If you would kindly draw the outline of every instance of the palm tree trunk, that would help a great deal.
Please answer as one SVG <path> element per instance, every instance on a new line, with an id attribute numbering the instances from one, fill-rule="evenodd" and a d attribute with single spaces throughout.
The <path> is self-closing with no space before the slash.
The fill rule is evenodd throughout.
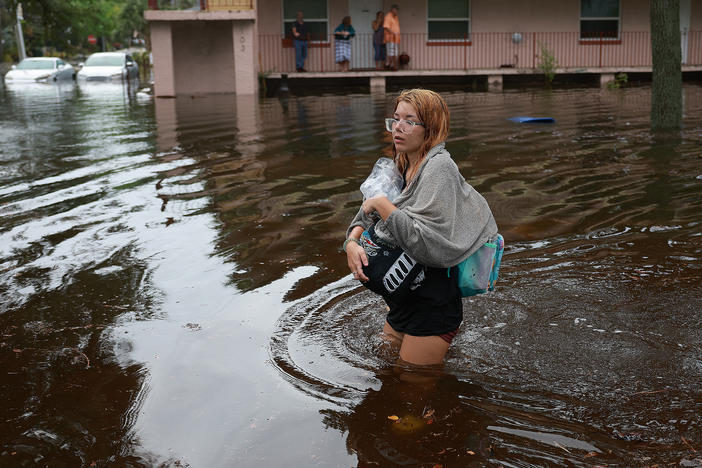
<path id="1" fill-rule="evenodd" d="M 651 129 L 656 130 L 680 129 L 682 118 L 682 83 L 681 60 L 680 11 L 679 0 L 650 0 L 651 45 L 652 51 L 652 87 L 651 110 Z"/>

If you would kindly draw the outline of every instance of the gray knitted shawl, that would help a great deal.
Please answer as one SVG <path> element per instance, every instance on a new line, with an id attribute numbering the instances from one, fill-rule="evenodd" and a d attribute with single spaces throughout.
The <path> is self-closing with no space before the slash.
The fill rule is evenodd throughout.
<path id="1" fill-rule="evenodd" d="M 398 245 L 420 263 L 427 266 L 444 268 L 456 265 L 476 251 L 486 242 L 494 240 L 498 230 L 495 220 L 486 201 L 461 175 L 455 163 L 446 149 L 444 143 L 440 143 L 430 150 L 421 164 L 414 178 L 394 203 L 397 208 L 384 222 L 375 212 L 370 216 L 366 215 L 360 209 L 347 230 L 347 238 L 354 226 L 362 226 L 365 230 L 375 223 L 375 231 L 380 239 L 393 245 Z"/>

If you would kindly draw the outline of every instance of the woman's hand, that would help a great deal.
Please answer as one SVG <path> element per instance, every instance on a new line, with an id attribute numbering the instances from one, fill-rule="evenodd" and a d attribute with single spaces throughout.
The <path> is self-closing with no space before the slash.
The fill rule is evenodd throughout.
<path id="1" fill-rule="evenodd" d="M 363 212 L 367 215 L 369 215 L 376 210 L 383 220 L 387 220 L 390 214 L 396 209 L 397 209 L 395 205 L 390 202 L 388 198 L 384 195 L 380 195 L 364 200 L 362 207 Z"/>
<path id="2" fill-rule="evenodd" d="M 355 242 L 348 242 L 346 247 L 347 261 L 349 268 L 355 278 L 363 282 L 369 281 L 367 277 L 363 272 L 363 266 L 367 266 L 368 262 L 366 254 L 363 248 Z"/>
<path id="3" fill-rule="evenodd" d="M 362 209 L 366 215 L 369 215 L 378 209 L 376 207 L 376 202 L 377 202 L 379 198 L 383 198 L 388 199 L 383 195 L 379 195 L 374 197 L 364 200 L 362 204 Z"/>

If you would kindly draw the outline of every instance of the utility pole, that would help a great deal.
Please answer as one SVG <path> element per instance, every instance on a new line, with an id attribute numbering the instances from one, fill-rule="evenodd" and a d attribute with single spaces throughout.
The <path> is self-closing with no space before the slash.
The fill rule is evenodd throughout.
<path id="1" fill-rule="evenodd" d="M 17 7 L 16 18 L 17 23 L 16 24 L 18 40 L 18 52 L 20 61 L 26 59 L 26 53 L 21 22 L 23 20 L 23 16 L 22 7 L 21 3 L 18 3 Z"/>

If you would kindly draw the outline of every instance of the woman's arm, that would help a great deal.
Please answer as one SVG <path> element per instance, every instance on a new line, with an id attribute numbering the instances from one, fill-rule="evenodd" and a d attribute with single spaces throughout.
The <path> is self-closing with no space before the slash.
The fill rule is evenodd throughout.
<path id="1" fill-rule="evenodd" d="M 356 227 L 362 228 L 361 232 L 364 230 L 369 228 L 375 221 L 373 218 L 365 214 L 362 209 L 359 209 L 357 213 L 347 229 L 346 234 L 347 237 L 351 236 L 352 230 Z"/>
<path id="2" fill-rule="evenodd" d="M 334 35 L 336 39 L 346 39 L 348 34 L 349 33 L 344 30 L 343 24 L 340 24 L 334 31 Z"/>
<path id="3" fill-rule="evenodd" d="M 361 226 L 355 226 L 350 232 L 349 237 L 357 240 L 361 238 L 360 237 L 364 230 Z"/>
<path id="4" fill-rule="evenodd" d="M 462 178 L 457 167 L 447 152 L 435 156 L 429 161 L 417 180 L 409 188 L 412 198 L 404 202 L 402 208 L 391 212 L 382 227 L 388 231 L 397 243 L 417 261 L 429 267 L 447 267 L 455 265 L 465 258 L 479 242 L 486 242 L 490 234 L 494 235 L 497 231 L 493 216 L 484 198 Z"/>
<path id="5" fill-rule="evenodd" d="M 377 196 L 372 198 L 371 198 L 364 201 L 362 207 L 364 213 L 368 215 L 374 211 L 378 212 L 378 213 L 383 220 L 386 221 L 392 212 L 398 208 L 384 196 Z"/>
<path id="6" fill-rule="evenodd" d="M 351 241 L 345 242 L 346 246 L 345 249 L 347 256 L 347 263 L 350 270 L 356 279 L 364 282 L 369 280 L 363 272 L 363 267 L 368 265 L 367 257 L 364 250 L 358 241 L 364 230 L 362 226 L 355 226 L 350 232 L 348 239 L 352 239 Z"/>

